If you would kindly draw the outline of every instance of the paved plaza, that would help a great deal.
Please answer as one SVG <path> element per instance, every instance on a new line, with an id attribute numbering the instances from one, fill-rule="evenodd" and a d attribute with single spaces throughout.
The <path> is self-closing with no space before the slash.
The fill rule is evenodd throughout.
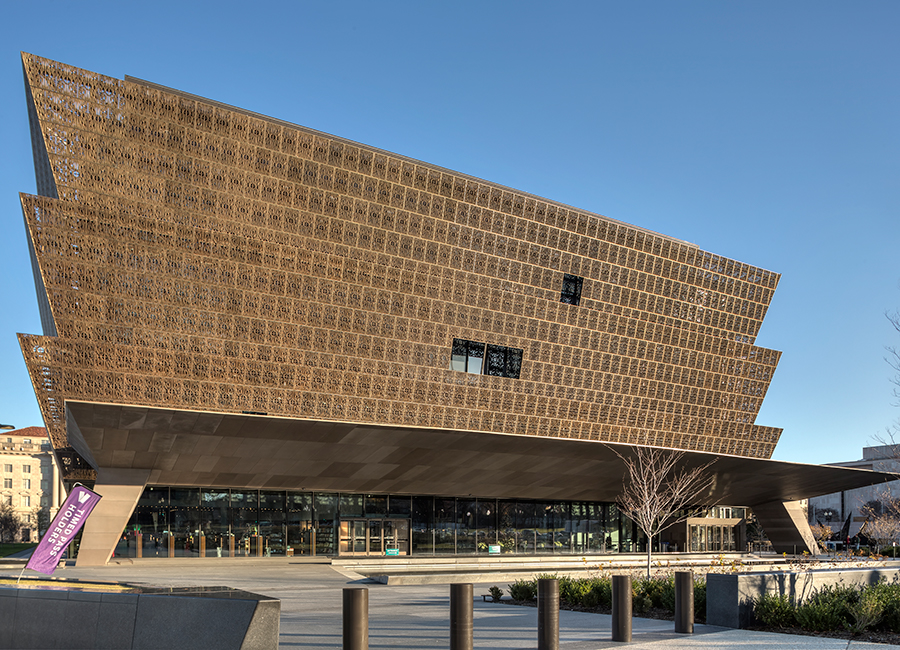
<path id="1" fill-rule="evenodd" d="M 312 650 L 341 648 L 341 589 L 348 586 L 369 587 L 370 648 L 414 650 L 449 647 L 449 587 L 445 585 L 389 586 L 373 583 L 356 574 L 333 567 L 326 561 L 313 562 L 290 558 L 278 559 L 139 561 L 94 568 L 67 567 L 57 571 L 54 577 L 70 579 L 116 581 L 164 586 L 228 586 L 282 599 L 280 647 Z M 726 649 L 735 648 L 801 650 L 873 650 L 900 646 L 739 630 L 697 625 L 695 635 L 675 635 L 673 622 L 634 618 L 632 644 L 610 642 L 611 616 L 576 612 L 560 611 L 560 640 L 562 650 L 591 650 L 626 646 L 638 649 L 695 648 Z M 486 582 L 475 585 L 475 647 L 482 649 L 502 648 L 517 649 L 535 648 L 537 636 L 537 609 L 484 602 L 480 598 L 494 582 Z M 16 577 L 19 571 L 3 568 L 3 575 Z"/>

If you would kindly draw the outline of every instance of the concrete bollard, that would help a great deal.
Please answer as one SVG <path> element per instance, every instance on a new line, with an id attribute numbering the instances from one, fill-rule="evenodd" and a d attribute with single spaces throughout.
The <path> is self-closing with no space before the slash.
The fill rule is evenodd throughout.
<path id="1" fill-rule="evenodd" d="M 364 588 L 343 588 L 343 650 L 368 650 L 368 590 Z"/>
<path id="2" fill-rule="evenodd" d="M 613 575 L 612 580 L 612 641 L 619 642 L 632 642 L 632 581 L 630 575 Z"/>
<path id="3" fill-rule="evenodd" d="M 451 584 L 450 597 L 450 650 L 473 650 L 473 583 L 459 583 Z"/>
<path id="4" fill-rule="evenodd" d="M 680 571 L 675 573 L 675 633 L 693 634 L 694 618 L 694 609 L 693 574 L 689 571 Z"/>
<path id="5" fill-rule="evenodd" d="M 559 650 L 559 584 L 557 579 L 538 579 L 538 650 Z"/>

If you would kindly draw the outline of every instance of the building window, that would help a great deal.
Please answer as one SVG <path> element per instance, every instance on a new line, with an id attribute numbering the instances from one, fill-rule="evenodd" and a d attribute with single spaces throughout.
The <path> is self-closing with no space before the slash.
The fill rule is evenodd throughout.
<path id="1" fill-rule="evenodd" d="M 582 291 L 583 278 L 569 274 L 564 274 L 562 289 L 560 298 L 560 302 L 577 306 L 579 305 Z"/>
<path id="2" fill-rule="evenodd" d="M 521 368 L 522 354 L 522 350 L 503 346 L 489 345 L 487 347 L 487 358 L 485 368 L 485 374 L 513 378 L 519 378 Z"/>
<path id="3" fill-rule="evenodd" d="M 22 473 L 31 473 L 31 466 L 29 465 L 23 465 L 22 471 L 24 472 Z"/>
<path id="4" fill-rule="evenodd" d="M 31 439 L 24 439 L 23 443 L 27 445 L 31 445 L 32 443 Z"/>
<path id="5" fill-rule="evenodd" d="M 3 485 L 4 489 L 11 489 L 12 487 L 12 478 L 4 478 L 3 481 Z"/>
<path id="6" fill-rule="evenodd" d="M 41 489 L 45 491 L 48 490 L 49 487 L 48 482 L 47 480 L 42 480 L 41 483 Z"/>
<path id="7" fill-rule="evenodd" d="M 31 480 L 29 479 L 24 479 L 23 482 L 23 489 L 27 489 L 25 490 L 31 489 Z"/>
<path id="8" fill-rule="evenodd" d="M 24 496 L 23 499 L 23 507 L 30 507 L 31 505 L 31 497 L 29 496 Z"/>
<path id="9" fill-rule="evenodd" d="M 520 374 L 523 350 L 519 349 L 459 339 L 454 339 L 451 356 L 451 369 L 474 374 L 484 374 L 518 379 Z"/>
<path id="10" fill-rule="evenodd" d="M 482 374 L 485 347 L 484 343 L 470 341 L 454 338 L 451 357 L 451 369 L 475 374 Z"/>
<path id="11" fill-rule="evenodd" d="M 12 473 L 12 465 L 10 464 L 5 464 L 4 467 L 4 472 L 8 473 Z"/>

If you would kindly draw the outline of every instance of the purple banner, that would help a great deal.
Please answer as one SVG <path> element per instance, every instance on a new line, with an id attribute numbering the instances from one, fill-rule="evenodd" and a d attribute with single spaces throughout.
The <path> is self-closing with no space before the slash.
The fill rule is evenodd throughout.
<path id="1" fill-rule="evenodd" d="M 33 552 L 27 564 L 26 568 L 50 575 L 55 571 L 64 552 L 74 537 L 78 532 L 93 509 L 101 499 L 100 495 L 81 485 L 76 485 L 70 492 L 67 498 L 59 510 L 50 527 Z"/>

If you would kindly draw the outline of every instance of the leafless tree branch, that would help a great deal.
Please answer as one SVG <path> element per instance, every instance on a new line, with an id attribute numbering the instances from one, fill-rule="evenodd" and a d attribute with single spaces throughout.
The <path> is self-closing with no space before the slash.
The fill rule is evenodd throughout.
<path id="1" fill-rule="evenodd" d="M 877 444 L 890 447 L 890 454 L 895 458 L 900 458 L 900 418 L 888 426 L 883 434 L 877 434 L 872 437 Z M 897 373 L 890 381 L 895 385 L 892 394 L 895 406 L 900 406 L 900 347 L 892 346 L 886 346 L 887 355 L 885 360 Z M 886 318 L 900 335 L 900 311 L 885 313 Z"/>
<path id="2" fill-rule="evenodd" d="M 889 488 L 885 487 L 878 494 L 876 499 L 861 506 L 860 511 L 866 517 L 866 521 L 861 532 L 874 541 L 881 547 L 888 546 L 900 541 L 900 500 L 892 494 Z"/>
<path id="3" fill-rule="evenodd" d="M 893 395 L 896 401 L 896 405 L 900 406 L 900 348 L 893 346 L 887 346 L 886 348 L 888 355 L 885 359 L 887 362 L 897 373 L 891 381 L 894 385 Z M 892 313 L 888 312 L 885 315 L 896 331 L 900 334 L 900 311 L 896 311 Z"/>
<path id="4" fill-rule="evenodd" d="M 714 478 L 709 469 L 715 460 L 698 467 L 688 468 L 681 463 L 685 452 L 647 447 L 634 447 L 632 453 L 626 456 L 613 449 L 626 466 L 627 474 L 623 489 L 618 500 L 620 510 L 633 520 L 647 537 L 647 570 L 649 578 L 651 563 L 651 550 L 653 538 L 670 526 L 684 521 L 699 512 L 698 502 L 710 488 Z"/>

